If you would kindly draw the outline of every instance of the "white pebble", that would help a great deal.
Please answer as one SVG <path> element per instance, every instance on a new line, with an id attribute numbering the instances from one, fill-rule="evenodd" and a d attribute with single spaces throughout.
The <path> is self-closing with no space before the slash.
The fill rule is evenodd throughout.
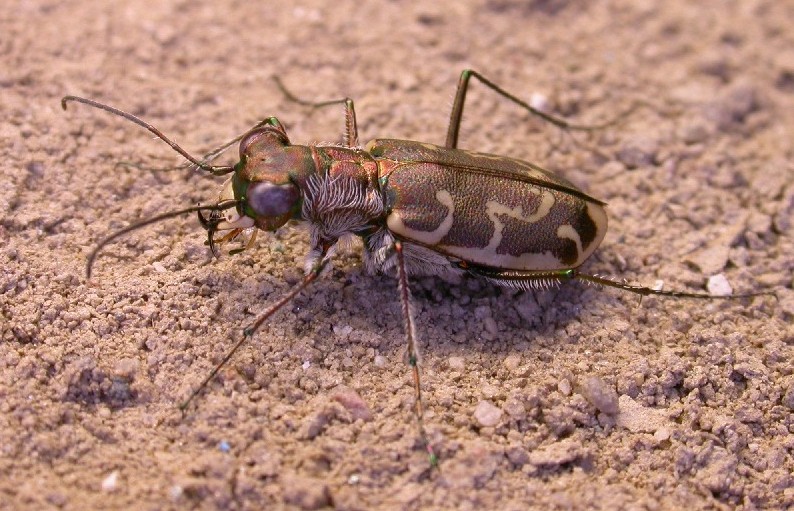
<path id="1" fill-rule="evenodd" d="M 724 274 L 718 274 L 709 278 L 707 285 L 708 293 L 714 296 L 729 296 L 733 294 L 732 288 Z"/>
<path id="2" fill-rule="evenodd" d="M 116 490 L 118 485 L 118 479 L 119 473 L 117 470 L 112 472 L 106 477 L 102 480 L 101 487 L 102 491 L 108 492 L 112 492 Z"/>
<path id="3" fill-rule="evenodd" d="M 169 497 L 174 501 L 179 500 L 182 495 L 183 495 L 184 491 L 182 487 L 183 486 L 175 485 L 169 489 Z"/>
<path id="4" fill-rule="evenodd" d="M 529 105 L 533 108 L 539 111 L 544 113 L 548 113 L 550 109 L 550 103 L 546 95 L 541 93 L 535 92 L 531 94 L 529 101 Z"/>

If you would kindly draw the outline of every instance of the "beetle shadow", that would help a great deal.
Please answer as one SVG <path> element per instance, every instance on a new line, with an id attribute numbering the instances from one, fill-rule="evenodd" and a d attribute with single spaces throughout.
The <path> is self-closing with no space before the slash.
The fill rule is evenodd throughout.
<path id="1" fill-rule="evenodd" d="M 558 337 L 564 333 L 572 319 L 576 319 L 589 300 L 575 284 L 564 283 L 559 287 L 537 290 L 523 290 L 501 287 L 473 276 L 464 276 L 459 283 L 448 285 L 442 282 L 441 293 L 435 290 L 439 287 L 438 279 L 424 279 L 414 286 L 414 300 L 421 305 L 425 324 L 435 332 L 440 328 L 451 333 L 451 342 L 434 343 L 430 342 L 423 343 L 425 351 L 443 356 L 445 351 L 464 353 L 481 346 L 490 352 L 508 354 L 512 352 L 532 349 L 533 341 L 540 337 Z M 434 316 L 433 306 L 440 303 L 444 309 L 451 309 L 454 313 L 445 321 Z"/>
<path id="2" fill-rule="evenodd" d="M 77 359 L 66 368 L 61 386 L 60 392 L 62 401 L 76 403 L 84 407 L 94 408 L 100 405 L 105 405 L 114 410 L 135 406 L 138 400 L 139 394 L 136 388 L 134 374 L 114 375 L 109 371 L 98 366 L 94 359 L 86 356 Z"/>
<path id="3" fill-rule="evenodd" d="M 587 292 L 591 287 L 575 282 L 563 282 L 560 286 L 547 289 L 527 291 L 501 287 L 474 276 L 465 275 L 453 282 L 434 276 L 409 278 L 417 330 L 417 335 L 422 353 L 436 357 L 446 357 L 481 350 L 499 354 L 522 353 L 537 347 L 533 340 L 540 338 L 558 343 L 571 341 L 564 331 L 585 310 L 599 293 Z M 400 323 L 398 330 L 403 332 L 397 281 L 390 275 L 368 275 L 362 271 L 347 283 L 355 288 L 341 298 L 351 309 L 372 310 L 373 304 L 393 311 L 389 316 L 389 327 L 395 321 Z M 382 335 L 383 329 L 375 322 L 367 322 L 363 328 L 376 335 Z M 405 342 L 403 337 L 398 341 L 385 341 L 381 348 L 391 348 Z M 372 289 L 378 289 L 377 293 L 368 292 Z M 391 286 L 392 292 L 383 292 Z"/>

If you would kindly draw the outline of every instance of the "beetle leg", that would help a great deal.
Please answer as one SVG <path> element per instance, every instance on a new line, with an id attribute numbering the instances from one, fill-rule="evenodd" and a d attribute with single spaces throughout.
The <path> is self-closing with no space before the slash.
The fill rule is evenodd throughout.
<path id="1" fill-rule="evenodd" d="M 287 89 L 278 76 L 272 76 L 278 87 L 288 100 L 301 105 L 310 107 L 314 109 L 334 105 L 344 105 L 345 111 L 345 138 L 344 143 L 346 147 L 351 148 L 359 147 L 357 125 L 353 100 L 348 97 L 340 99 L 330 100 L 317 102 L 305 100 L 297 97 Z"/>
<path id="2" fill-rule="evenodd" d="M 459 132 L 470 78 L 474 77 L 493 91 L 525 109 L 530 113 L 564 130 L 591 131 L 599 130 L 615 124 L 629 115 L 640 105 L 636 104 L 626 112 L 609 121 L 596 125 L 583 125 L 571 123 L 561 118 L 543 112 L 534 107 L 503 89 L 474 70 L 466 69 L 461 72 L 451 113 L 445 146 L 452 149 L 457 148 Z"/>
<path id="3" fill-rule="evenodd" d="M 306 274 L 301 282 L 296 285 L 288 292 L 259 315 L 256 320 L 243 330 L 243 335 L 226 354 L 223 358 L 213 369 L 196 389 L 192 391 L 188 398 L 180 405 L 180 409 L 184 411 L 192 401 L 214 377 L 220 370 L 232 357 L 244 342 L 251 338 L 264 322 L 270 318 L 283 307 L 289 303 L 302 291 L 318 278 L 329 261 L 328 254 L 324 253 L 315 262 L 311 270 Z"/>
<path id="4" fill-rule="evenodd" d="M 747 298 L 766 295 L 771 296 L 777 296 L 773 291 L 762 291 L 738 294 L 722 295 L 714 295 L 706 293 L 700 293 L 672 290 L 665 290 L 630 284 L 625 281 L 621 282 L 595 275 L 585 274 L 577 272 L 573 270 L 566 270 L 572 274 L 570 278 L 574 278 L 598 285 L 611 287 L 634 293 L 642 296 L 654 295 L 681 298 L 706 299 L 726 299 Z"/>
<path id="5" fill-rule="evenodd" d="M 572 277 L 568 274 L 571 270 L 526 271 L 518 270 L 507 270 L 470 265 L 464 265 L 460 267 L 471 274 L 485 279 L 491 282 L 504 287 L 510 287 L 525 290 L 547 289 L 556 286 L 563 280 L 570 280 Z"/>
<path id="6" fill-rule="evenodd" d="M 473 266 L 464 267 L 469 273 L 486 279 L 498 285 L 526 290 L 545 289 L 556 285 L 563 281 L 570 280 L 581 280 L 595 285 L 616 288 L 642 296 L 654 295 L 680 298 L 703 299 L 727 299 L 746 298 L 767 295 L 775 296 L 775 292 L 767 291 L 729 295 L 713 295 L 706 293 L 702 293 L 672 290 L 663 290 L 621 282 L 596 275 L 581 273 L 574 269 L 538 271 L 505 270 L 492 268 Z"/>
<path id="7" fill-rule="evenodd" d="M 415 320 L 411 304 L 411 299 L 407 276 L 405 260 L 402 242 L 394 241 L 394 247 L 397 258 L 398 288 L 400 296 L 402 313 L 407 342 L 407 348 L 408 362 L 413 372 L 415 401 L 415 412 L 420 439 L 426 448 L 431 465 L 436 467 L 438 460 L 437 456 L 433 450 L 425 431 L 423 420 L 424 413 L 421 395 L 420 364 L 416 334 Z"/>

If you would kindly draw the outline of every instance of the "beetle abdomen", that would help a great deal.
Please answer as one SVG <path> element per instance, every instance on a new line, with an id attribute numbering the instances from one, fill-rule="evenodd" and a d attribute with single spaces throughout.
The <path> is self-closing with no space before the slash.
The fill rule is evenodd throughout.
<path id="1" fill-rule="evenodd" d="M 389 229 L 397 237 L 423 245 L 445 255 L 479 266 L 517 270 L 554 270 L 578 267 L 589 257 L 606 234 L 607 218 L 601 202 L 588 196 L 560 177 L 522 161 L 498 156 L 444 148 L 422 143 L 405 141 L 375 140 L 366 147 L 378 161 L 381 186 L 388 213 L 386 221 Z"/>

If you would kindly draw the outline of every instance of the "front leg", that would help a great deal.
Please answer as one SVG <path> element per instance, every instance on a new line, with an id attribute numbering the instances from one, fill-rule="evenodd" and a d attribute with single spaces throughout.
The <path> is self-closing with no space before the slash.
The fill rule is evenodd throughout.
<path id="1" fill-rule="evenodd" d="M 266 321 L 282 308 L 289 303 L 302 291 L 317 279 L 327 265 L 330 259 L 328 247 L 320 246 L 319 256 L 315 258 L 312 266 L 301 281 L 278 300 L 266 309 L 248 326 L 243 331 L 243 335 L 226 354 L 201 383 L 180 406 L 181 411 L 185 411 L 191 401 L 199 394 L 244 343 L 252 337 L 260 327 Z"/>

